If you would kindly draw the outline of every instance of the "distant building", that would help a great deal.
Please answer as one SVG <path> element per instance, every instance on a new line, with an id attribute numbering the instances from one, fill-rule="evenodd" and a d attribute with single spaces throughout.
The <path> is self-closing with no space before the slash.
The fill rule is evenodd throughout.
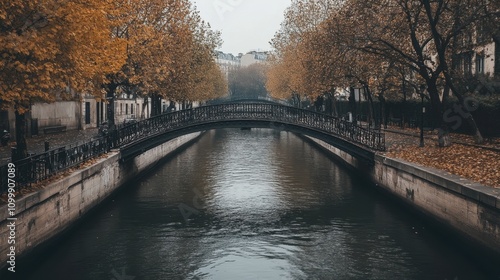
<path id="1" fill-rule="evenodd" d="M 223 52 L 217 50 L 215 59 L 221 70 L 225 75 L 226 79 L 228 78 L 229 72 L 230 72 L 241 67 L 241 59 L 242 55 L 241 53 L 237 56 L 232 55 L 234 54 L 229 53 L 227 54 Z"/>
<path id="2" fill-rule="evenodd" d="M 220 67 L 223 72 L 228 78 L 228 73 L 232 71 L 241 67 L 246 67 L 253 64 L 258 63 L 265 63 L 267 60 L 268 52 L 264 52 L 252 51 L 245 54 L 240 53 L 236 56 L 230 53 L 225 53 L 220 51 L 216 51 L 215 58 L 216 62 Z"/>
<path id="3" fill-rule="evenodd" d="M 242 67 L 246 67 L 253 64 L 258 63 L 264 63 L 267 61 L 268 53 L 269 52 L 265 52 L 251 51 L 241 57 L 241 65 Z"/>

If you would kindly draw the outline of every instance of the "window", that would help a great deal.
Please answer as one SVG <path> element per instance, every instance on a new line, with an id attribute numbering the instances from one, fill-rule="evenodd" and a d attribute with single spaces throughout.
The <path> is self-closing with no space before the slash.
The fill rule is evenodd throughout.
<path id="1" fill-rule="evenodd" d="M 461 73 L 461 72 L 463 68 L 463 64 L 462 57 L 459 55 L 454 55 L 454 59 L 453 70 L 454 70 Z"/>
<path id="2" fill-rule="evenodd" d="M 123 114 L 123 105 L 124 104 L 120 103 L 120 114 Z"/>
<path id="3" fill-rule="evenodd" d="M 133 116 L 134 112 L 134 107 L 132 103 L 130 106 L 131 113 Z"/>
<path id="4" fill-rule="evenodd" d="M 85 124 L 87 124 L 87 125 L 91 123 L 91 103 L 89 102 L 85 102 Z"/>
<path id="5" fill-rule="evenodd" d="M 470 49 L 471 46 L 473 42 L 473 39 L 472 32 L 468 31 L 464 31 L 466 32 L 459 33 L 456 38 L 457 45 L 458 49 L 462 49 L 462 50 L 466 49 Z"/>
<path id="6" fill-rule="evenodd" d="M 472 73 L 472 55 L 469 53 L 465 53 L 462 58 L 463 60 L 463 71 L 464 75 L 471 75 Z"/>
<path id="7" fill-rule="evenodd" d="M 484 74 L 484 56 L 482 55 L 477 54 L 476 57 L 476 74 Z"/>
<path id="8" fill-rule="evenodd" d="M 125 109 L 126 107 L 125 111 L 125 114 L 128 115 L 128 104 L 125 104 Z"/>
<path id="9" fill-rule="evenodd" d="M 454 56 L 454 58 L 453 69 L 459 74 L 466 76 L 468 76 L 472 75 L 472 73 L 473 59 L 472 61 L 473 53 L 471 52 L 467 52 L 459 54 L 458 54 Z"/>
<path id="10" fill-rule="evenodd" d="M 487 31 L 487 28 L 485 28 L 485 24 L 483 23 L 478 23 L 477 27 L 476 25 L 477 43 L 480 44 L 481 44 L 485 42 L 489 39 L 489 35 Z"/>

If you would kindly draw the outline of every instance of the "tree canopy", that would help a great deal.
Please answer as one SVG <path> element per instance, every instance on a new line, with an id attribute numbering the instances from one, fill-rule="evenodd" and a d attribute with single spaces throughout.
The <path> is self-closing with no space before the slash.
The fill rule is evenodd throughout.
<path id="1" fill-rule="evenodd" d="M 119 69 L 125 60 L 125 50 L 126 42 L 119 38 L 110 37 L 110 28 L 117 22 L 112 19 L 117 11 L 113 1 L 87 0 L 76 1 L 36 0 L 32 1 L 8 0 L 2 0 L 2 7 L 0 11 L 0 70 L 0 98 L 3 106 L 15 106 L 16 110 L 22 113 L 30 108 L 30 103 L 36 101 L 55 101 L 56 91 L 70 87 L 77 90 L 96 89 L 91 81 L 102 80 L 105 74 Z"/>
<path id="2" fill-rule="evenodd" d="M 394 96 L 401 95 L 401 90 L 416 94 L 423 94 L 431 101 L 433 117 L 439 121 L 442 133 L 447 131 L 447 123 L 443 120 L 444 108 L 443 104 L 451 93 L 463 104 L 468 91 L 463 85 L 464 71 L 458 71 L 456 56 L 465 50 L 472 50 L 482 43 L 477 40 L 463 40 L 467 37 L 478 38 L 480 32 L 488 34 L 490 41 L 498 35 L 498 29 L 490 23 L 499 21 L 499 1 L 477 0 L 458 1 L 452 0 L 439 0 L 435 1 L 421 0 L 388 0 L 384 1 L 366 0 L 322 1 L 323 5 L 319 5 L 316 0 L 295 0 L 285 14 L 285 19 L 272 42 L 274 52 L 271 67 L 268 73 L 268 89 L 273 96 L 281 98 L 296 94 L 313 99 L 325 94 L 333 95 L 336 89 L 343 89 L 351 87 L 363 87 L 368 94 L 368 98 L 390 94 Z M 483 139 L 476 126 L 472 114 L 467 114 L 467 120 L 475 130 L 476 138 L 479 142 Z M 443 145 L 447 145 L 446 132 L 442 135 Z"/>
<path id="3" fill-rule="evenodd" d="M 215 48 L 221 44 L 220 33 L 212 31 L 209 25 L 203 21 L 189 0 L 120 0 L 116 1 L 106 0 L 2 0 L 0 8 L 0 104 L 3 109 L 14 108 L 16 113 L 16 133 L 18 145 L 23 157 L 26 150 L 24 136 L 24 115 L 34 102 L 51 102 L 69 95 L 79 97 L 79 93 L 90 93 L 99 98 L 106 96 L 112 104 L 116 94 L 131 93 L 144 97 L 153 96 L 179 101 L 191 101 L 213 98 L 226 93 L 227 85 L 214 60 Z"/>

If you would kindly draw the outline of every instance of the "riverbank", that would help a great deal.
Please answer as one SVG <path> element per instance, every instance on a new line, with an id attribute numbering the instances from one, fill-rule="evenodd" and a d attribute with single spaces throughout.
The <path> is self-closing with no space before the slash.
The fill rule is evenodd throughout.
<path id="1" fill-rule="evenodd" d="M 470 258 L 470 253 L 436 230 L 425 220 L 411 212 L 384 193 L 376 191 L 358 172 L 351 172 L 330 158 L 326 154 L 292 134 L 268 129 L 223 129 L 208 132 L 197 142 L 123 188 L 82 220 L 69 232 L 52 244 L 20 261 L 18 278 L 28 280 L 82 279 L 112 279 L 120 276 L 138 279 L 330 279 L 333 275 L 339 279 L 498 279 L 498 269 L 485 258 Z"/>
<path id="2" fill-rule="evenodd" d="M 392 158 L 381 154 L 375 155 L 375 161 L 373 166 L 368 166 L 352 156 L 325 142 L 306 136 L 302 136 L 311 143 L 321 148 L 352 169 L 362 172 L 382 190 L 386 191 L 414 209 L 455 232 L 462 237 L 479 245 L 495 254 L 500 256 L 500 189 L 488 187 L 456 175 L 451 174 L 445 171 L 412 163 L 396 158 Z"/>
<path id="3" fill-rule="evenodd" d="M 11 267 L 15 265 L 15 259 L 27 253 L 36 247 L 56 237 L 73 225 L 87 213 L 108 197 L 119 188 L 152 168 L 167 156 L 174 153 L 199 139 L 202 133 L 195 133 L 175 138 L 147 151 L 127 162 L 121 161 L 120 153 L 114 150 L 96 161 L 91 165 L 44 183 L 43 187 L 30 194 L 22 196 L 16 195 L 10 206 L 6 204 L 0 207 L 0 239 L 3 245 L 0 249 L 0 269 L 7 265 L 7 258 L 13 259 L 14 263 Z"/>

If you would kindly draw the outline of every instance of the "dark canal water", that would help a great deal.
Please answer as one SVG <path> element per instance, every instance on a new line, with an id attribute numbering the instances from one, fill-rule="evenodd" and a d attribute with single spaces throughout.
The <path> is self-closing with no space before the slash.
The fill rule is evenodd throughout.
<path id="1" fill-rule="evenodd" d="M 370 185 L 291 133 L 256 129 L 251 131 L 233 130 L 210 131 L 196 144 L 172 158 L 149 175 L 119 193 L 93 213 L 55 245 L 35 255 L 17 265 L 19 279 L 101 279 L 118 280 L 161 279 L 439 279 L 496 279 L 497 275 L 491 270 L 496 260 L 481 260 L 468 254 L 460 244 L 449 242 L 447 237 L 398 204 L 371 189 Z"/>

